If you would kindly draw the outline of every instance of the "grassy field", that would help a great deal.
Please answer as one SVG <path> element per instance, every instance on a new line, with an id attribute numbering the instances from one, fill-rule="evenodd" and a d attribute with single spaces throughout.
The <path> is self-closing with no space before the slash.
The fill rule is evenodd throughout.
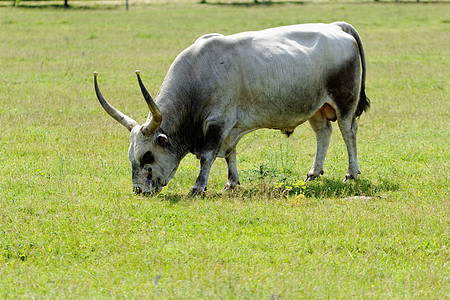
<path id="1" fill-rule="evenodd" d="M 450 299 L 449 236 L 449 92 L 450 22 L 447 4 L 291 4 L 266 6 L 204 5 L 190 3 L 134 6 L 128 11 L 116 6 L 67 9 L 0 8 L 0 299 L 90 298 L 247 299 L 397 298 L 418 299 Z M 238 148 L 238 164 L 242 185 L 233 193 L 220 191 L 226 180 L 226 163 L 219 159 L 212 169 L 208 192 L 204 197 L 185 198 L 199 171 L 199 163 L 192 154 L 184 159 L 175 177 L 157 198 L 136 196 L 131 192 L 131 169 L 127 158 L 128 132 L 104 113 L 94 96 L 92 71 L 100 71 L 99 80 L 105 97 L 118 108 L 143 123 L 148 113 L 133 72 L 138 68 L 154 96 L 175 56 L 202 34 L 210 32 L 230 33 L 303 22 L 331 22 L 337 20 L 347 20 L 358 29 L 365 45 L 368 64 L 367 94 L 372 101 L 372 109 L 359 120 L 358 143 L 361 174 L 357 182 L 341 183 L 346 171 L 346 149 L 336 125 L 333 134 L 323 177 L 304 186 L 301 181 L 311 166 L 315 149 L 314 135 L 308 125 L 303 125 L 288 139 L 276 131 L 262 130 L 244 137 Z"/>

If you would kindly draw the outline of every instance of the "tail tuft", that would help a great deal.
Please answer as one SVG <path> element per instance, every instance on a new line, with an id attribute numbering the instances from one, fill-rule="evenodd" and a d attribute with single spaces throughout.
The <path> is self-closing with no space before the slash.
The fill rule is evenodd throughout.
<path id="1" fill-rule="evenodd" d="M 364 112 L 366 112 L 369 110 L 370 106 L 370 99 L 368 98 L 367 97 L 365 93 L 365 87 L 363 86 L 361 86 L 360 98 L 358 104 L 355 114 L 357 118 L 358 117 Z"/>

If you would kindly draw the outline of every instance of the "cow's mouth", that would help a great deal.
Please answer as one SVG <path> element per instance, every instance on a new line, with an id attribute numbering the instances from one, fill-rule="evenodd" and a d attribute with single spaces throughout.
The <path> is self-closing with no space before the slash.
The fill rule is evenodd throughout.
<path id="1" fill-rule="evenodd" d="M 149 184 L 143 187 L 140 185 L 134 185 L 133 190 L 137 195 L 142 194 L 146 196 L 150 196 L 157 195 L 167 183 L 164 181 L 158 178 L 156 181 L 150 180 Z"/>
<path id="2" fill-rule="evenodd" d="M 134 193 L 137 195 L 143 194 L 145 196 L 151 196 L 156 195 L 162 190 L 162 186 L 158 186 L 153 188 L 149 190 L 143 190 L 141 187 L 137 186 L 133 188 Z"/>

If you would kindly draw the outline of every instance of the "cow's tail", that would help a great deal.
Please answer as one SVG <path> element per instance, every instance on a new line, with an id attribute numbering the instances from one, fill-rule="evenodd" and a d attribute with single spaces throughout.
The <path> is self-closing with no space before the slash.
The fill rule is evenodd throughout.
<path id="1" fill-rule="evenodd" d="M 370 100 L 366 96 L 365 91 L 366 69 L 366 63 L 364 51 L 361 39 L 358 33 L 355 28 L 351 25 L 345 22 L 336 22 L 332 24 L 338 25 L 343 31 L 353 36 L 358 46 L 360 55 L 362 70 L 361 87 L 359 100 L 355 114 L 358 118 L 364 111 L 368 111 L 370 107 Z"/>

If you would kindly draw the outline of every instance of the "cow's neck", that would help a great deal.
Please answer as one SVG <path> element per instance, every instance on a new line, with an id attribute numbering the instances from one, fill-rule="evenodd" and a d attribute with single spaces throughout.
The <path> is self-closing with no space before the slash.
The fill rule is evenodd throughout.
<path id="1" fill-rule="evenodd" d="M 159 97 L 158 105 L 161 111 L 163 119 L 161 126 L 161 131 L 169 137 L 177 154 L 183 157 L 189 152 L 196 153 L 197 148 L 201 148 L 202 141 L 202 128 L 201 117 L 197 116 L 195 107 L 192 107 L 195 102 L 185 91 L 179 91 L 170 95 L 161 90 Z M 172 91 L 176 91 L 178 89 L 172 89 Z"/>
<path id="2" fill-rule="evenodd" d="M 184 155 L 188 152 L 199 154 L 204 144 L 203 122 L 207 116 L 203 115 L 208 113 L 203 106 L 204 101 L 203 90 L 198 88 L 205 86 L 199 82 L 198 76 L 195 75 L 195 67 L 191 64 L 191 60 L 185 57 L 181 58 L 177 58 L 169 70 L 163 83 L 161 86 L 157 96 L 157 103 L 161 111 L 163 118 L 161 129 L 171 138 L 176 142 L 178 148 L 182 151 L 187 151 Z"/>

